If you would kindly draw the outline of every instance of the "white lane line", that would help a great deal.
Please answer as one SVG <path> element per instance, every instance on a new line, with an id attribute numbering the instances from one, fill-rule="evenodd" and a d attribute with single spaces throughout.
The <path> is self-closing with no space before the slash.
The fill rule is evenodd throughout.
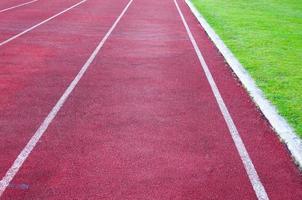
<path id="1" fill-rule="evenodd" d="M 40 26 L 57 17 L 74 8 L 78 6 L 87 1 L 88 0 L 83 0 L 66 9 L 60 12 L 45 20 L 27 29 L 20 33 L 15 35 L 4 41 L 0 43 L 0 47 L 1 46 L 23 35 Z"/>
<path id="2" fill-rule="evenodd" d="M 13 9 L 27 5 L 35 2 L 39 0 L 34 0 L 32 1 L 27 2 L 20 4 L 16 5 L 2 10 L 0 10 L 0 13 L 2 13 Z"/>
<path id="3" fill-rule="evenodd" d="M 19 170 L 22 165 L 28 157 L 36 145 L 39 140 L 45 132 L 50 124 L 54 119 L 61 108 L 78 83 L 93 61 L 103 46 L 106 41 L 109 37 L 118 23 L 124 15 L 129 7 L 133 0 L 130 0 L 119 16 L 111 27 L 90 56 L 77 75 L 74 79 L 70 84 L 56 104 L 37 130 L 24 148 L 20 153 L 14 162 L 0 182 L 0 198 L 7 187 L 16 174 Z"/>
<path id="4" fill-rule="evenodd" d="M 179 7 L 177 0 L 173 0 L 179 13 L 188 35 L 197 55 L 201 65 L 204 71 L 211 88 L 219 107 L 222 114 L 227 125 L 238 152 L 240 156 L 247 174 L 254 190 L 256 195 L 259 200 L 270 200 L 263 185 L 260 180 L 256 170 L 252 162 L 243 142 L 231 116 L 226 106 L 217 86 L 209 69 L 200 50 L 192 33 L 184 17 L 182 12 Z"/>

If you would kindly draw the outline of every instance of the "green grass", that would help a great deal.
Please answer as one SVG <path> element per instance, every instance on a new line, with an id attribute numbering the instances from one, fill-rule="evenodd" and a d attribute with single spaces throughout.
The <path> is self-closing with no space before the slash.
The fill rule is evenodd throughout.
<path id="1" fill-rule="evenodd" d="M 197 8 L 244 66 L 255 80 L 257 85 L 263 90 L 267 98 L 277 107 L 280 114 L 286 118 L 289 123 L 293 126 L 298 135 L 302 138 L 302 0 L 255 0 L 251 1 L 245 0 L 191 0 Z"/>

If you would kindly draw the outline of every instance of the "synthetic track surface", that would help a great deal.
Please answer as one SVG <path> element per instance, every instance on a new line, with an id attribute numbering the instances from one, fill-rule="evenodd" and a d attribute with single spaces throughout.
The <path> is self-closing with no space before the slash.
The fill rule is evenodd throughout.
<path id="1" fill-rule="evenodd" d="M 0 13 L 6 12 L 10 10 L 16 9 L 20 7 L 28 5 L 37 1 L 39 0 L 33 0 L 31 1 L 25 2 L 18 4 L 17 4 L 13 6 L 7 7 L 3 9 L 0 10 Z"/>
<path id="2" fill-rule="evenodd" d="M 222 115 L 173 1 L 169 0 L 160 1 L 134 0 L 125 14 L 81 80 L 3 195 L 2 199 L 256 199 L 256 196 Z M 126 0 L 90 0 L 0 48 L 0 114 L 0 174 L 2 178 L 37 129 L 127 4 Z M 287 152 L 249 98 L 245 91 L 236 80 L 183 1 L 179 0 L 180 7 L 204 57 L 241 136 L 262 183 L 270 199 L 302 199 L 302 181 L 301 174 L 291 161 Z M 25 29 L 29 26 L 67 8 L 78 1 L 42 1 L 10 12 L 16 14 L 3 13 L 0 20 L 5 26 L 1 28 L 0 41 Z M 32 17 L 24 18 L 26 14 L 20 11 L 27 12 Z"/>

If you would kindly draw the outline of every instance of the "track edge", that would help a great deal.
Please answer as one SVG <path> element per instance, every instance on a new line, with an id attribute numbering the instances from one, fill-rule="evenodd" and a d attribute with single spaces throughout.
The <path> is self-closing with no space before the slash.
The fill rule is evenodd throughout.
<path id="1" fill-rule="evenodd" d="M 222 54 L 229 66 L 238 78 L 247 91 L 249 95 L 268 121 L 279 137 L 289 150 L 292 157 L 295 163 L 296 163 L 300 170 L 302 170 L 302 141 L 297 135 L 294 130 L 289 124 L 286 119 L 279 115 L 277 110 L 275 106 L 265 97 L 261 89 L 257 86 L 255 82 L 250 75 L 239 61 L 216 33 L 206 20 L 193 4 L 190 0 L 185 0 L 186 3 L 195 17 L 208 35 L 219 51 Z"/>

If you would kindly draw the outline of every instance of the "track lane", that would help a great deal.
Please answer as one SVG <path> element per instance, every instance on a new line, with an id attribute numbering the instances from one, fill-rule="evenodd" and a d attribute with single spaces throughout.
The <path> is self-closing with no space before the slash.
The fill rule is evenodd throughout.
<path id="1" fill-rule="evenodd" d="M 248 153 L 236 126 L 230 113 L 223 99 L 214 79 L 210 70 L 205 60 L 189 27 L 181 9 L 180 8 L 177 0 L 173 0 L 178 11 L 191 43 L 199 60 L 200 65 L 206 77 L 216 101 L 221 113 L 228 128 L 231 136 L 236 147 L 237 151 L 240 156 L 241 160 L 258 200 L 269 200 L 267 193 L 260 179 L 257 171 Z"/>
<path id="2" fill-rule="evenodd" d="M 81 7 L 77 8 L 63 16 L 59 17 L 46 25 L 39 28 L 29 34 L 19 38 L 12 44 L 4 46 L 0 49 L 0 64 L 1 68 L 0 95 L 1 102 L 0 103 L 0 150 L 5 153 L 0 155 L 0 174 L 2 178 L 9 167 L 23 148 L 39 125 L 68 85 L 97 44 L 99 40 L 106 32 L 127 2 L 123 0 L 107 1 L 99 2 L 92 0 Z M 87 9 L 91 12 L 88 15 L 86 11 Z"/>
<path id="3" fill-rule="evenodd" d="M 9 12 L 0 13 L 0 43 L 16 35 L 46 19 L 81 1 L 79 0 L 57 0 L 49 1 L 45 0 L 41 0 L 36 2 L 21 9 L 14 10 Z"/>

